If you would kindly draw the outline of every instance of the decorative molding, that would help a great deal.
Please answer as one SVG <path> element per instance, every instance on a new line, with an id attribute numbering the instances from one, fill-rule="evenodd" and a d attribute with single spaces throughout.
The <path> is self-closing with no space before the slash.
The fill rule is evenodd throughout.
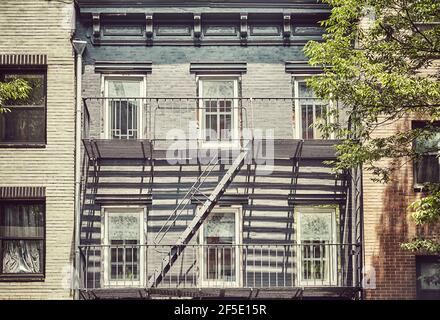
<path id="1" fill-rule="evenodd" d="M 292 33 L 291 19 L 291 15 L 284 15 L 283 20 L 283 34 L 284 38 L 290 38 Z"/>
<path id="2" fill-rule="evenodd" d="M 44 199 L 46 195 L 45 192 L 45 187 L 0 187 L 0 200 L 19 200 Z"/>
<path id="3" fill-rule="evenodd" d="M 247 39 L 248 35 L 248 14 L 246 13 L 241 13 L 240 16 L 240 37 L 243 39 Z"/>
<path id="4" fill-rule="evenodd" d="M 190 65 L 190 73 L 206 74 L 210 74 L 241 73 L 247 73 L 247 62 L 192 62 Z"/>
<path id="5" fill-rule="evenodd" d="M 239 194 L 235 195 L 231 194 L 227 195 L 227 194 L 221 197 L 218 202 L 219 205 L 245 205 L 243 206 L 249 205 L 249 195 Z M 207 199 L 203 194 L 194 194 L 191 198 L 191 204 L 195 205 L 199 205 L 204 203 Z"/>
<path id="6" fill-rule="evenodd" d="M 153 36 L 154 32 L 153 15 L 151 14 L 146 14 L 145 17 L 146 21 L 145 26 L 145 31 L 147 39 L 151 39 Z"/>
<path id="7" fill-rule="evenodd" d="M 133 204 L 140 205 L 144 205 L 148 206 L 152 205 L 152 198 L 150 194 L 134 195 L 126 195 L 106 194 L 101 194 L 95 196 L 94 202 L 99 205 L 135 205 Z"/>
<path id="8" fill-rule="evenodd" d="M 201 37 L 202 33 L 202 27 L 201 18 L 201 14 L 194 14 L 194 37 L 198 39 Z"/>
<path id="9" fill-rule="evenodd" d="M 93 29 L 92 34 L 94 38 L 99 38 L 101 33 L 101 28 L 100 13 L 93 13 L 92 16 L 92 23 Z"/>
<path id="10" fill-rule="evenodd" d="M 323 72 L 323 70 L 321 67 L 315 66 L 310 65 L 307 61 L 287 61 L 285 65 L 285 72 L 290 73 L 298 75 L 302 75 L 319 74 Z"/>
<path id="11" fill-rule="evenodd" d="M 47 56 L 43 54 L 3 54 L 1 55 L 0 56 L 0 66 L 7 65 L 40 66 L 48 65 L 47 64 Z"/>
<path id="12" fill-rule="evenodd" d="M 95 72 L 100 73 L 138 73 L 143 74 L 152 72 L 152 61 L 140 61 L 142 62 L 134 61 L 95 61 Z"/>

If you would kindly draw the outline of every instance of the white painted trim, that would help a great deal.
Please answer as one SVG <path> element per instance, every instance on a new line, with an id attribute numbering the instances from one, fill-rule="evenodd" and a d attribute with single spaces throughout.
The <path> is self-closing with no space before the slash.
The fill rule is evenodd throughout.
<path id="1" fill-rule="evenodd" d="M 147 224 L 146 218 L 147 214 L 146 212 L 147 208 L 145 206 L 126 205 L 122 206 L 103 206 L 101 209 L 101 243 L 105 246 L 103 249 L 103 254 L 101 264 L 101 281 L 104 287 L 144 287 L 146 284 L 145 272 L 146 268 L 146 246 L 145 248 Z M 109 229 L 108 220 L 109 222 L 108 215 L 111 214 L 121 215 L 128 214 L 139 214 L 139 229 L 140 234 L 139 245 L 139 277 L 138 281 L 126 280 L 110 280 L 109 277 L 110 271 L 108 262 L 109 260 L 110 254 L 108 234 Z"/>
<path id="2" fill-rule="evenodd" d="M 103 97 L 108 97 L 108 80 L 115 79 L 139 79 L 140 87 L 140 94 L 139 98 L 143 98 L 147 96 L 147 75 L 123 74 L 101 74 L 101 92 Z M 110 119 L 109 104 L 107 100 L 104 101 L 102 121 L 103 123 L 103 132 L 101 132 L 101 138 L 106 139 L 111 139 L 110 132 Z M 138 139 L 144 139 L 146 135 L 146 127 L 144 127 L 144 113 L 145 115 L 144 105 L 146 104 L 141 101 L 138 112 L 138 132 L 139 134 Z"/>
<path id="3" fill-rule="evenodd" d="M 297 270 L 298 284 L 301 286 L 329 286 L 336 285 L 337 279 L 338 264 L 337 257 L 337 251 L 339 248 L 335 245 L 330 253 L 326 250 L 329 256 L 327 258 L 328 264 L 327 281 L 319 280 L 302 280 L 302 248 L 300 245 L 297 249 Z M 295 208 L 296 224 L 296 239 L 298 244 L 302 245 L 301 234 L 301 216 L 304 214 L 331 214 L 331 237 L 332 235 L 331 244 L 337 244 L 337 239 L 336 208 L 324 208 L 300 206 Z"/>
<path id="4" fill-rule="evenodd" d="M 238 147 L 240 144 L 239 138 L 240 134 L 240 123 L 239 119 L 240 115 L 239 108 L 239 86 L 240 76 L 236 75 L 205 75 L 201 76 L 196 76 L 196 81 L 198 85 L 198 94 L 199 98 L 204 98 L 203 93 L 203 80 L 216 81 L 234 81 L 234 98 L 233 102 L 232 117 L 231 125 L 232 124 L 232 142 L 218 142 L 212 141 L 208 142 L 204 139 L 206 138 L 205 131 L 206 127 L 205 120 L 205 111 L 204 107 L 203 100 L 199 99 L 198 119 L 199 135 L 199 139 L 202 143 L 201 148 L 223 148 Z M 216 134 L 220 134 L 219 132 Z"/>
<path id="5" fill-rule="evenodd" d="M 243 235 L 242 232 L 242 206 L 232 206 L 228 207 L 217 207 L 212 210 L 211 213 L 233 213 L 235 216 L 235 230 L 236 234 L 235 241 L 235 254 L 236 258 L 235 263 L 236 277 L 235 281 L 228 281 L 216 280 L 218 281 L 206 280 L 204 278 L 205 267 L 204 254 L 204 248 L 205 247 L 201 246 L 199 250 L 199 259 L 197 259 L 199 264 L 199 273 L 198 286 L 204 288 L 233 288 L 242 287 L 243 280 L 242 277 L 243 273 L 242 254 Z M 199 244 L 203 246 L 204 242 L 204 224 L 200 227 L 199 240 Z M 201 208 L 199 206 L 198 210 Z"/>

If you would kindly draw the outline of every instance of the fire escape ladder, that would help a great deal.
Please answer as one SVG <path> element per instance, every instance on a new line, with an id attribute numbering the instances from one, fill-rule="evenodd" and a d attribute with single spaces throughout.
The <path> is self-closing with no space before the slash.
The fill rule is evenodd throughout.
<path id="1" fill-rule="evenodd" d="M 156 269 L 148 281 L 148 288 L 156 287 L 159 285 L 174 263 L 184 250 L 187 245 L 195 235 L 212 210 L 218 202 L 241 169 L 245 161 L 248 152 L 247 148 L 243 148 L 235 160 L 212 192 L 206 200 L 203 205 L 197 213 L 171 249 L 169 254 L 162 260 L 161 270 Z M 199 192 L 198 187 L 205 181 L 212 169 L 207 170 L 201 175 L 182 201 L 181 201 L 176 209 L 162 228 L 161 227 L 162 236 L 157 236 L 155 240 L 161 241 L 166 233 L 172 225 L 168 222 L 175 221 L 179 215 L 175 215 L 182 210 L 181 204 L 186 201 L 188 202 L 195 193 Z"/>

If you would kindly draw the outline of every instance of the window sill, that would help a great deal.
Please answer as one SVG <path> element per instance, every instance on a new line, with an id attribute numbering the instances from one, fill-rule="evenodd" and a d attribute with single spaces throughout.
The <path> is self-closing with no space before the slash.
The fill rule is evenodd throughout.
<path id="1" fill-rule="evenodd" d="M 3 274 L 4 275 L 0 275 L 0 282 L 44 282 L 45 278 L 44 274 L 11 274 L 7 275 Z"/>
<path id="2" fill-rule="evenodd" d="M 46 148 L 47 144 L 45 143 L 10 143 L 0 142 L 0 148 L 27 148 L 31 149 L 32 148 L 38 149 L 42 149 Z"/>

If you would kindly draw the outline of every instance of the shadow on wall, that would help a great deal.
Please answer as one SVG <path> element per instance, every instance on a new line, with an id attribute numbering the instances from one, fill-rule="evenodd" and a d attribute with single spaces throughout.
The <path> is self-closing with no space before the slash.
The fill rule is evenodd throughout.
<path id="1" fill-rule="evenodd" d="M 366 299 L 416 299 L 416 278 L 415 255 L 405 250 L 401 249 L 400 244 L 406 242 L 413 238 L 414 231 L 408 216 L 408 205 L 414 200 L 412 170 L 412 164 L 405 159 L 400 158 L 392 161 L 390 167 L 401 168 L 392 173 L 391 181 L 385 186 L 383 199 L 384 199 L 383 209 L 380 215 L 379 223 L 375 227 L 375 231 L 376 239 L 379 244 L 379 254 L 372 257 L 372 265 L 376 274 L 376 289 L 366 290 Z M 398 131 L 409 130 L 409 120 L 404 125 L 397 128 Z"/>

